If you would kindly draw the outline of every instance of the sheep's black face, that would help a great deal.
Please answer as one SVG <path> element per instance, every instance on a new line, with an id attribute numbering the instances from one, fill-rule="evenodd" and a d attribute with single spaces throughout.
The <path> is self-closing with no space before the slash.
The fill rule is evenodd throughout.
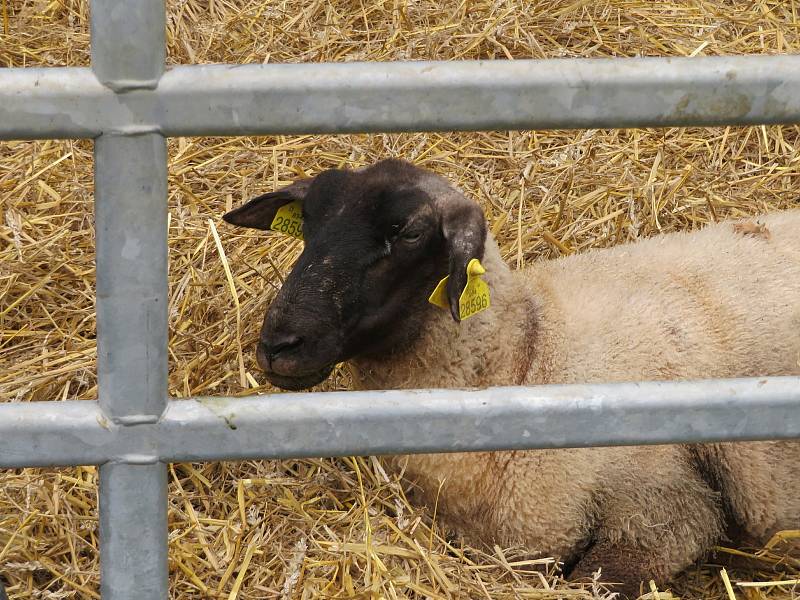
<path id="1" fill-rule="evenodd" d="M 264 319 L 256 356 L 269 381 L 283 389 L 295 390 L 310 387 L 326 379 L 336 363 L 358 356 L 385 352 L 411 342 L 435 307 L 426 301 L 439 280 L 450 272 L 455 295 L 455 316 L 457 312 L 457 292 L 463 287 L 466 262 L 473 257 L 482 258 L 486 222 L 477 206 L 426 172 L 402 161 L 389 160 L 360 171 L 331 170 L 255 200 L 224 216 L 232 224 L 268 229 L 278 208 L 293 199 L 302 200 L 305 248 Z M 459 197 L 446 203 L 455 205 L 442 212 L 442 198 L 436 196 L 437 189 Z M 459 235 L 454 235 L 447 223 L 457 220 Z"/>

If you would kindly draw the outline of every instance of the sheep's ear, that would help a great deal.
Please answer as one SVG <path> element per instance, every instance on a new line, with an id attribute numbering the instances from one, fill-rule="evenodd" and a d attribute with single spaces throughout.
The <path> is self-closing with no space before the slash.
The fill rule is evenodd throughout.
<path id="1" fill-rule="evenodd" d="M 486 221 L 482 209 L 474 202 L 459 193 L 450 195 L 445 202 L 438 203 L 441 216 L 442 230 L 449 256 L 447 295 L 452 317 L 456 322 L 460 322 L 459 300 L 467 282 L 467 265 L 474 258 L 483 260 L 487 230 Z"/>
<path id="2" fill-rule="evenodd" d="M 292 201 L 302 201 L 313 179 L 309 178 L 297 181 L 285 187 L 273 192 L 267 193 L 252 199 L 242 206 L 223 215 L 224 220 L 233 225 L 264 230 L 269 230 L 277 211 L 283 206 Z"/>

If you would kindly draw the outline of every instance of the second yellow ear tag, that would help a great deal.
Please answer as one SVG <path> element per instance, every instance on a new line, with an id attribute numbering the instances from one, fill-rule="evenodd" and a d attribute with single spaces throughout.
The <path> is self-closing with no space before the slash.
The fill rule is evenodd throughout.
<path id="1" fill-rule="evenodd" d="M 468 318 L 490 306 L 490 300 L 489 285 L 480 277 L 486 272 L 477 258 L 473 258 L 468 264 L 466 269 L 467 275 L 467 283 L 459 298 L 459 315 L 461 320 Z M 447 283 L 449 276 L 441 280 L 429 298 L 429 302 L 444 309 L 449 310 L 449 304 L 447 296 Z"/>
<path id="2" fill-rule="evenodd" d="M 294 201 L 282 206 L 277 212 L 270 226 L 271 230 L 289 235 L 297 238 L 303 241 L 303 228 L 302 205 L 300 201 Z"/>

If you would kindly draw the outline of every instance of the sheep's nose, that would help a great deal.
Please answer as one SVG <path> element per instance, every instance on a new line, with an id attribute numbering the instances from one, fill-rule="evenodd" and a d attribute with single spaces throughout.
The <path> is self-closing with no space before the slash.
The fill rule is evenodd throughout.
<path id="1" fill-rule="evenodd" d="M 272 360 L 278 357 L 283 353 L 284 354 L 296 349 L 302 345 L 302 338 L 296 335 L 288 334 L 272 337 L 268 340 L 260 340 L 262 352 Z"/>

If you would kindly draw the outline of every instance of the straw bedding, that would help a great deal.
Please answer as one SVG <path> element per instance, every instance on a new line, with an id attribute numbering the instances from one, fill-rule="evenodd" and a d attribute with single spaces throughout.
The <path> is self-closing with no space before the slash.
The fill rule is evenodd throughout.
<path id="1" fill-rule="evenodd" d="M 481 202 L 507 260 L 516 266 L 674 230 L 694 229 L 709 221 L 798 205 L 798 126 L 742 128 L 517 132 L 180 139 L 170 140 L 170 392 L 175 396 L 276 392 L 260 378 L 252 350 L 262 313 L 301 247 L 289 238 L 233 231 L 218 220 L 222 213 L 249 197 L 299 176 L 335 166 L 359 166 L 385 156 L 402 156 L 446 175 Z M 170 589 L 173 598 L 490 598 L 494 599 L 605 598 L 608 592 L 596 584 L 565 585 L 552 560 L 530 563 L 514 548 L 470 548 L 445 536 L 433 510 L 410 507 L 397 480 L 387 476 L 375 458 L 332 460 L 261 461 L 170 466 Z M 683 1 L 619 0 L 514 2 L 502 0 L 430 1 L 181 0 L 168 2 L 168 59 L 170 63 L 322 61 L 782 53 L 800 51 L 800 3 L 793 0 L 701 0 Z M 0 143 L 0 398 L 10 401 L 84 399 L 96 396 L 91 144 L 86 141 Z M 24 469 L 3 473 L 0 480 L 0 565 L 12 598 L 98 598 L 96 468 L 79 467 L 56 470 Z M 0 65 L 85 65 L 89 63 L 88 6 L 80 0 L 0 0 Z M 749 559 L 750 568 L 731 572 L 732 592 L 727 591 L 714 555 L 673 583 L 673 594 L 688 598 L 800 598 L 800 561 L 788 552 L 800 534 L 795 531 Z M 348 372 L 339 370 L 321 389 L 347 389 Z M 226 281 L 221 252 L 233 268 L 233 287 Z M 742 587 L 741 580 L 790 582 Z M 671 598 L 669 592 L 645 590 L 654 598 Z"/>

